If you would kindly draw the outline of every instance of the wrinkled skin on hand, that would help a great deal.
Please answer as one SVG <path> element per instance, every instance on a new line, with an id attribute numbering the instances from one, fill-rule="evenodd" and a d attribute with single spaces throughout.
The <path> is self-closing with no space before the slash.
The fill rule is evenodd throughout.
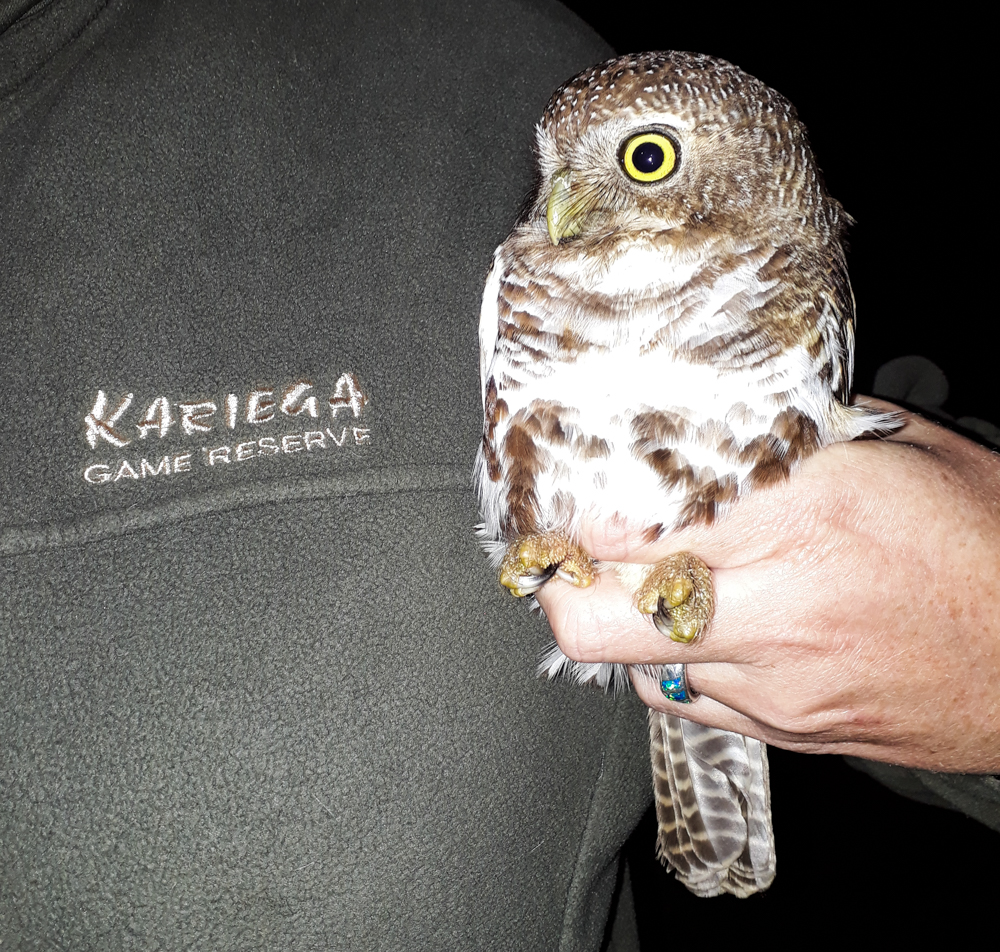
<path id="1" fill-rule="evenodd" d="M 561 648 L 572 660 L 632 663 L 686 662 L 689 683 L 703 695 L 691 706 L 668 702 L 651 679 L 635 676 L 636 689 L 647 705 L 792 750 L 844 754 L 941 771 L 991 773 L 1000 771 L 1000 456 L 915 415 L 906 414 L 906 426 L 887 439 L 832 445 L 808 459 L 789 481 L 742 499 L 716 526 L 687 528 L 645 545 L 639 531 L 610 523 L 586 525 L 579 541 L 596 559 L 653 563 L 676 551 L 693 551 L 714 570 L 717 608 L 713 622 L 694 644 L 669 642 L 635 608 L 612 572 L 601 575 L 596 585 L 580 590 L 555 579 L 537 593 Z"/>

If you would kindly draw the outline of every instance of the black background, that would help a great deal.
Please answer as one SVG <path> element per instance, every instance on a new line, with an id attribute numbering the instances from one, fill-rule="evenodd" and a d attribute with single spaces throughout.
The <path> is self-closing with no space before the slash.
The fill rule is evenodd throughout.
<path id="1" fill-rule="evenodd" d="M 796 106 L 808 130 L 829 188 L 857 221 L 849 235 L 849 266 L 858 308 L 855 390 L 871 393 L 876 368 L 893 357 L 921 353 L 943 369 L 951 386 L 946 412 L 1000 421 L 993 368 L 996 350 L 993 311 L 986 301 L 991 266 L 981 248 L 994 240 L 977 232 L 995 205 L 986 139 L 990 125 L 981 84 L 985 25 L 947 13 L 931 21 L 900 15 L 887 22 L 883 8 L 871 11 L 880 21 L 818 5 L 673 8 L 660 16 L 638 5 L 569 2 L 571 7 L 621 53 L 652 49 L 692 50 L 726 58 L 785 94 Z M 695 898 L 660 868 L 652 854 L 656 826 L 651 810 L 628 848 L 644 951 L 701 941 L 704 924 L 715 941 L 766 943 L 788 928 L 800 939 L 824 936 L 838 944 L 876 936 L 928 935 L 946 924 L 952 940 L 993 922 L 1000 835 L 964 816 L 901 798 L 837 758 L 799 755 L 770 749 L 778 876 L 769 892 L 747 900 Z"/>

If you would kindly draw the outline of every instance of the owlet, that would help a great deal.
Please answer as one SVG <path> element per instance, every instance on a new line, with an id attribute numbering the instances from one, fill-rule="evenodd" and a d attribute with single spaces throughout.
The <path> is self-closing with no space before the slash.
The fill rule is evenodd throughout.
<path id="1" fill-rule="evenodd" d="M 854 309 L 841 240 L 848 216 L 827 193 L 794 108 L 782 96 L 726 61 L 691 53 L 653 52 L 610 60 L 576 76 L 555 92 L 537 128 L 538 187 L 532 203 L 493 258 L 482 305 L 480 333 L 484 433 L 475 468 L 486 546 L 499 564 L 501 582 L 517 596 L 531 595 L 553 575 L 582 587 L 613 569 L 634 592 L 636 605 L 664 635 L 686 643 L 710 624 L 714 598 L 710 569 L 693 554 L 681 553 L 653 567 L 596 565 L 575 539 L 581 519 L 623 521 L 652 538 L 692 522 L 710 522 L 742 494 L 780 479 L 818 448 L 888 427 L 887 417 L 847 404 L 851 379 Z M 660 857 L 694 893 L 749 895 L 770 885 L 775 867 L 765 746 L 761 742 L 652 711 L 649 717 Z M 628 679 L 623 665 L 573 663 L 554 647 L 541 665 L 544 672 L 607 687 Z"/>

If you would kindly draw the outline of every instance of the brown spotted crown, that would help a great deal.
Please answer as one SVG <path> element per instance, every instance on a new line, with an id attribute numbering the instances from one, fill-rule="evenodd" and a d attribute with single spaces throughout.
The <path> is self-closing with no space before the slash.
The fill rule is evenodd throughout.
<path id="1" fill-rule="evenodd" d="M 543 179 L 567 169 L 601 195 L 601 204 L 606 210 L 664 216 L 672 226 L 708 223 L 737 235 L 744 228 L 794 232 L 801 241 L 803 227 L 821 242 L 838 239 L 848 216 L 826 192 L 805 132 L 792 105 L 779 93 L 727 61 L 700 54 L 662 51 L 618 57 L 586 70 L 557 89 L 538 126 L 538 148 Z M 661 181 L 630 181 L 621 174 L 621 159 L 630 135 L 647 129 L 667 135 L 676 148 L 677 169 Z"/>

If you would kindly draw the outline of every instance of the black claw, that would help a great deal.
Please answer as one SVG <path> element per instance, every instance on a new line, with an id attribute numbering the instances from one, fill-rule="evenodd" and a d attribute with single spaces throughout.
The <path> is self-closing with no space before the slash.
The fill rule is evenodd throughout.
<path id="1" fill-rule="evenodd" d="M 657 611 L 651 616 L 653 621 L 654 625 L 661 634 L 672 638 L 673 634 L 673 623 L 670 608 L 665 604 L 665 600 L 661 598 L 658 603 Z"/>

